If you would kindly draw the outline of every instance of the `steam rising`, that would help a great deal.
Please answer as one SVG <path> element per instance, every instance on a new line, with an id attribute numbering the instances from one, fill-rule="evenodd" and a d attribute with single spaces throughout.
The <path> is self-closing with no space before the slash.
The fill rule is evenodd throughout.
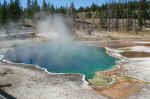
<path id="1" fill-rule="evenodd" d="M 79 41 L 74 41 L 72 38 L 72 33 L 73 35 L 72 28 L 72 22 L 70 18 L 67 18 L 61 15 L 53 15 L 51 16 L 41 17 L 37 18 L 40 20 L 37 23 L 37 27 L 36 27 L 39 34 L 37 35 L 43 36 L 49 39 L 49 40 L 43 43 L 33 43 L 21 45 L 18 45 L 15 49 L 11 50 L 6 53 L 5 58 L 11 61 L 19 63 L 36 64 L 47 69 L 51 72 L 57 72 L 64 73 L 68 72 L 75 73 L 82 73 L 86 75 L 88 76 L 86 77 L 91 77 L 95 74 L 93 73 L 99 69 L 102 70 L 106 69 L 115 64 L 115 59 L 109 56 L 104 52 L 105 50 L 101 48 L 101 49 L 95 47 L 91 47 L 87 46 Z"/>
<path id="2" fill-rule="evenodd" d="M 71 40 L 72 28 L 72 19 L 66 16 L 65 16 L 58 14 L 54 14 L 56 15 L 47 16 L 37 15 L 39 16 L 38 20 L 39 19 L 36 26 L 37 30 L 40 34 L 40 36 L 43 36 L 50 39 L 50 40 L 57 41 L 61 41 L 59 40 L 64 41 Z"/>

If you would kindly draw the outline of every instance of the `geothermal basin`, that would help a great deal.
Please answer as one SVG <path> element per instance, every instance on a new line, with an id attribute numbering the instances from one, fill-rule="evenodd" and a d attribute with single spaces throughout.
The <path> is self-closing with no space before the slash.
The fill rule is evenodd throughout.
<path id="1" fill-rule="evenodd" d="M 38 43 L 31 44 L 17 45 L 15 48 L 10 50 L 6 53 L 4 58 L 12 62 L 18 63 L 33 64 L 40 66 L 42 68 L 47 69 L 48 72 L 61 73 L 80 73 L 85 75 L 87 79 L 88 79 L 92 78 L 97 71 L 103 71 L 109 69 L 113 66 L 115 65 L 116 58 L 113 57 L 108 55 L 106 52 L 105 48 L 92 46 L 87 46 L 87 45 L 77 41 L 76 42 L 72 41 L 68 42 L 58 42 L 54 41 L 49 42 L 48 40 L 48 42 L 37 44 Z"/>

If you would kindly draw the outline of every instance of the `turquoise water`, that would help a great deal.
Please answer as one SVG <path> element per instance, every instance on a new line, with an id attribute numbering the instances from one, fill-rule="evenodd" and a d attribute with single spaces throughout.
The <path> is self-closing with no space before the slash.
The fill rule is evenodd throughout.
<path id="1" fill-rule="evenodd" d="M 115 65 L 115 61 L 116 59 L 112 57 L 107 54 L 105 49 L 103 48 L 92 46 L 87 46 L 84 44 L 77 42 L 71 42 L 67 43 L 58 43 L 60 44 L 55 43 L 51 43 L 39 44 L 41 45 L 35 44 L 33 45 L 29 44 L 22 46 L 18 46 L 14 49 L 7 52 L 4 58 L 17 63 L 35 64 L 41 66 L 39 67 L 46 68 L 49 72 L 64 73 L 80 73 L 85 74 L 87 78 L 91 78 L 93 77 L 95 72 L 98 71 L 102 71 L 107 69 Z"/>

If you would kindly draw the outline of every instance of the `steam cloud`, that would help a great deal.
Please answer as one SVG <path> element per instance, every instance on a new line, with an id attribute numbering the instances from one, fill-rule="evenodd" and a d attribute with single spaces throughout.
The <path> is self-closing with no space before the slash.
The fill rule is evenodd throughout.
<path id="1" fill-rule="evenodd" d="M 49 40 L 43 43 L 34 43 L 19 45 L 15 48 L 11 50 L 6 53 L 5 58 L 11 61 L 19 63 L 36 64 L 40 66 L 48 69 L 48 71 L 53 72 L 61 72 L 59 73 L 66 72 L 79 73 L 83 73 L 90 76 L 93 75 L 95 71 L 99 68 L 103 69 L 107 67 L 111 66 L 115 63 L 115 59 L 111 57 L 109 57 L 106 53 L 105 54 L 103 48 L 101 52 L 97 47 L 91 47 L 87 46 L 79 41 L 71 39 L 73 38 L 72 33 L 73 35 L 72 28 L 72 23 L 71 19 L 69 19 L 61 15 L 53 15 L 51 16 L 38 17 L 36 18 L 40 20 L 37 23 L 37 27 L 36 27 L 39 34 L 37 35 L 43 36 L 47 38 L 49 38 Z M 104 62 L 100 62 L 101 59 Z M 95 69 L 93 66 L 95 63 Z M 105 57 L 106 58 L 108 59 L 106 61 Z"/>
<path id="2" fill-rule="evenodd" d="M 86 48 L 85 47 L 81 42 L 73 40 L 74 36 L 72 29 L 73 29 L 73 23 L 71 18 L 60 14 L 48 15 L 47 15 L 43 13 L 39 13 L 35 16 L 37 33 L 38 36 L 48 38 L 48 39 L 46 42 L 40 43 L 33 42 L 29 44 L 29 43 L 27 44 L 17 45 L 16 48 L 12 49 L 6 53 L 5 58 L 7 58 L 9 60 L 16 62 L 24 62 L 31 63 L 29 60 L 27 61 L 23 59 L 29 59 L 34 58 L 37 60 L 45 59 L 46 60 L 52 57 L 51 60 L 56 62 L 57 63 L 63 63 L 63 57 L 66 56 L 71 59 L 71 57 L 72 53 L 77 54 L 78 49 L 82 49 L 85 51 Z M 56 56 L 57 54 L 57 58 Z"/>
<path id="3" fill-rule="evenodd" d="M 61 41 L 59 40 L 64 41 L 71 40 L 73 35 L 71 34 L 73 34 L 72 29 L 73 28 L 72 25 L 72 19 L 66 16 L 60 14 L 56 14 L 47 16 L 48 15 L 43 16 L 43 14 L 38 14 L 37 17 L 38 15 L 37 19 L 38 19 L 37 23 L 36 28 L 40 36 L 44 36 L 44 37 L 48 38 L 53 41 Z"/>

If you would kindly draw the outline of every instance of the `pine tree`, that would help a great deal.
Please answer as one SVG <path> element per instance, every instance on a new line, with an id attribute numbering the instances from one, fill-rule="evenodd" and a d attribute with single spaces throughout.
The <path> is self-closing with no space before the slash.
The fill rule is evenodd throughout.
<path id="1" fill-rule="evenodd" d="M 13 13 L 17 16 L 14 17 L 14 21 L 15 20 L 21 19 L 20 18 L 22 14 L 22 10 L 20 6 L 20 1 L 19 0 L 15 0 L 15 4 L 14 7 L 15 11 L 14 12 L 16 13 Z"/>
<path id="2" fill-rule="evenodd" d="M 30 10 L 32 9 L 32 4 L 31 0 L 27 0 L 27 9 Z"/>
<path id="3" fill-rule="evenodd" d="M 48 10 L 48 6 L 45 0 L 43 0 L 42 6 L 42 10 L 45 12 L 49 11 Z"/>
<path id="4" fill-rule="evenodd" d="M 7 23 L 7 13 L 8 15 L 7 10 L 7 4 L 6 0 L 3 1 L 5 2 L 1 5 L 0 14 L 0 23 L 3 24 Z"/>
<path id="5" fill-rule="evenodd" d="M 144 23 L 144 20 L 147 13 L 146 10 L 146 0 L 140 0 L 139 6 L 138 17 L 138 23 L 139 27 L 143 27 Z"/>
<path id="6" fill-rule="evenodd" d="M 9 5 L 8 10 L 9 17 L 8 17 L 11 22 L 12 20 L 15 21 L 19 20 L 22 15 L 22 10 L 20 6 L 20 1 L 18 0 L 14 0 L 16 1 L 11 1 Z"/>
<path id="7" fill-rule="evenodd" d="M 32 9 L 32 4 L 31 0 L 27 0 L 27 8 L 25 10 L 25 17 L 30 18 L 34 17 L 33 16 Z"/>
<path id="8" fill-rule="evenodd" d="M 78 10 L 78 12 L 83 12 L 84 10 L 83 6 L 82 8 L 81 6 Z"/>
<path id="9" fill-rule="evenodd" d="M 50 5 L 50 12 L 51 14 L 55 13 L 55 10 L 54 5 Z"/>
<path id="10" fill-rule="evenodd" d="M 32 13 L 34 14 L 40 11 L 40 6 L 39 8 L 38 1 L 37 0 L 33 0 L 32 7 Z"/>
<path id="11" fill-rule="evenodd" d="M 91 6 L 91 11 L 95 12 L 97 9 L 97 5 L 93 3 Z"/>
<path id="12" fill-rule="evenodd" d="M 70 8 L 72 16 L 73 15 L 75 14 L 76 10 L 73 2 L 72 1 Z"/>

